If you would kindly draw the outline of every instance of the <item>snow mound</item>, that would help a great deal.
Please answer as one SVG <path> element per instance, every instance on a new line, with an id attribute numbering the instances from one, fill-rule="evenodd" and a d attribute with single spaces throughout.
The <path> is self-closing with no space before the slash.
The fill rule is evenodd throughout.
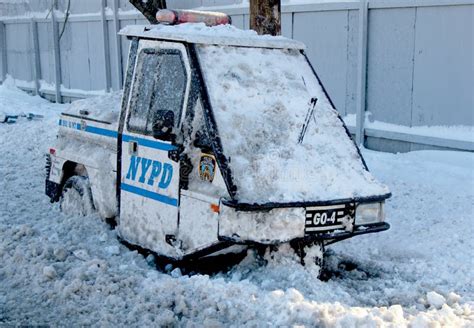
<path id="1" fill-rule="evenodd" d="M 117 124 L 121 109 L 121 105 L 122 91 L 117 91 L 100 96 L 78 100 L 73 102 L 68 109 L 63 112 L 66 114 L 103 121 L 113 124 Z"/>
<path id="2" fill-rule="evenodd" d="M 44 117 L 55 115 L 61 110 L 64 109 L 64 105 L 53 104 L 38 96 L 33 96 L 28 94 L 16 87 L 18 82 L 9 75 L 7 77 L 0 86 L 0 113 L 11 115 L 17 115 L 31 113 L 43 115 Z"/>

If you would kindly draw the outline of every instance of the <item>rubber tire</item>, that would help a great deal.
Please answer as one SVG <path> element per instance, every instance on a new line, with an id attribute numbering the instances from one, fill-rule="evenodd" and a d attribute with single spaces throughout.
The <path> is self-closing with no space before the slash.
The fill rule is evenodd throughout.
<path id="1" fill-rule="evenodd" d="M 309 245 L 304 248 L 304 265 L 316 275 L 319 280 L 323 272 L 324 264 L 324 244 L 321 242 L 315 242 Z"/>
<path id="2" fill-rule="evenodd" d="M 309 244 L 304 244 L 300 242 L 295 243 L 291 244 L 295 252 L 300 258 L 301 264 L 309 270 L 319 279 L 322 277 L 324 265 L 324 245 L 322 241 L 316 241 Z"/>
<path id="3" fill-rule="evenodd" d="M 74 215 L 85 216 L 90 214 L 95 211 L 89 179 L 86 177 L 76 175 L 71 177 L 67 179 L 62 189 L 61 198 L 60 196 L 59 204 L 61 212 L 68 215 Z"/>

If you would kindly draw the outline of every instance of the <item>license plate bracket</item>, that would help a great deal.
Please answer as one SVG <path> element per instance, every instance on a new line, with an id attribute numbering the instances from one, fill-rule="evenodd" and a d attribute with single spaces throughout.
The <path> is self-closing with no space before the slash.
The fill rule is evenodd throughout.
<path id="1" fill-rule="evenodd" d="M 332 230 L 345 229 L 348 224 L 354 223 L 355 213 L 355 203 L 345 203 L 347 204 L 342 204 L 323 206 L 306 207 L 306 212 L 305 233 L 306 235 L 319 233 Z"/>

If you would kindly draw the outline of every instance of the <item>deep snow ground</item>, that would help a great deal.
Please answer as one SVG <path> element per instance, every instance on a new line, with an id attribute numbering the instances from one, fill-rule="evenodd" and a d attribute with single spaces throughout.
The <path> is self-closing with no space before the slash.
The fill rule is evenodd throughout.
<path id="1" fill-rule="evenodd" d="M 240 264 L 228 272 L 209 277 L 205 275 L 181 276 L 177 270 L 169 274 L 157 271 L 140 255 L 127 249 L 116 240 L 116 234 L 95 215 L 83 218 L 65 216 L 44 196 L 44 154 L 56 134 L 57 115 L 65 106 L 52 104 L 40 98 L 28 96 L 8 84 L 0 87 L 0 110 L 11 113 L 32 112 L 47 116 L 43 121 L 20 121 L 13 125 L 0 124 L 0 139 L 2 147 L 0 160 L 0 324 L 28 324 L 124 326 L 164 325 L 175 326 L 290 326 L 294 325 L 339 327 L 374 326 L 415 326 L 426 327 L 449 326 L 474 326 L 474 253 L 474 155 L 468 153 L 427 151 L 396 155 L 363 151 L 369 166 L 376 176 L 390 187 L 394 197 L 386 205 L 387 216 L 392 228 L 387 232 L 359 237 L 332 246 L 328 260 L 332 275 L 328 282 L 321 282 L 289 257 L 269 259 L 267 266 L 259 266 L 251 254 Z"/>

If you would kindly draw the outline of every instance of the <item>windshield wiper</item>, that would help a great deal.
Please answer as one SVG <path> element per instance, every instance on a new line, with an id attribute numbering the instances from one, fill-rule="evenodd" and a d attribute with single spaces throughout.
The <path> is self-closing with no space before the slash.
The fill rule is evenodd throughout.
<path id="1" fill-rule="evenodd" d="M 300 144 L 302 143 L 308 127 L 310 121 L 314 114 L 314 110 L 318 99 L 316 97 L 312 97 L 314 98 L 311 98 L 308 110 L 306 114 L 305 121 L 300 132 L 298 139 L 298 144 Z"/>

